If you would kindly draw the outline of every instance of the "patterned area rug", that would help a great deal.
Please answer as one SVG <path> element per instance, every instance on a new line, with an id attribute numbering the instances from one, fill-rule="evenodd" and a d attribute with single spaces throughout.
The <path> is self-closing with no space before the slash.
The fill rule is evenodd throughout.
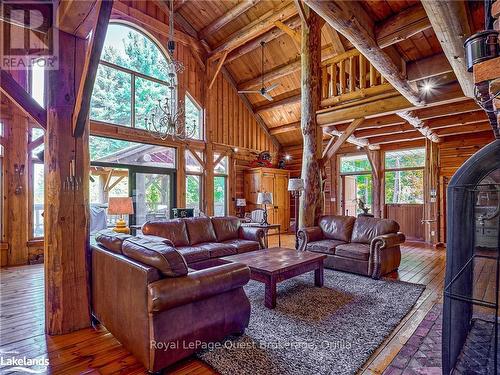
<path id="1" fill-rule="evenodd" d="M 314 272 L 278 284 L 277 306 L 273 311 L 264 307 L 264 284 L 251 281 L 245 288 L 251 302 L 252 310 L 250 324 L 243 336 L 230 338 L 225 342 L 199 354 L 199 358 L 206 362 L 223 375 L 246 374 L 353 374 L 357 371 L 410 310 L 426 286 L 394 281 L 376 280 L 365 277 L 325 269 L 325 286 L 321 288 L 314 287 Z"/>

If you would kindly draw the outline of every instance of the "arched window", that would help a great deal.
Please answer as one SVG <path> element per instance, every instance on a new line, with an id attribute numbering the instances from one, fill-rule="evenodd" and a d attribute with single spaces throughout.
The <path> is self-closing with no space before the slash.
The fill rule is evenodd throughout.
<path id="1" fill-rule="evenodd" d="M 111 23 L 108 28 L 94 87 L 92 98 L 90 119 L 117 125 L 145 128 L 145 118 L 161 99 L 169 94 L 168 76 L 171 66 L 164 52 L 152 39 L 142 32 L 128 25 L 117 23 Z"/>

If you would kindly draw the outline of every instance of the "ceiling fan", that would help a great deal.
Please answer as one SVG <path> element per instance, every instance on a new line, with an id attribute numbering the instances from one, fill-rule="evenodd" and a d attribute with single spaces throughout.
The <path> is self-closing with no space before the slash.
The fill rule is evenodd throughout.
<path id="1" fill-rule="evenodd" d="M 271 91 L 275 89 L 280 85 L 279 83 L 275 83 L 266 88 L 264 85 L 264 48 L 265 42 L 261 40 L 261 88 L 257 90 L 242 90 L 238 91 L 238 93 L 243 94 L 259 94 L 261 95 L 268 100 L 272 102 L 273 98 L 269 93 Z"/>

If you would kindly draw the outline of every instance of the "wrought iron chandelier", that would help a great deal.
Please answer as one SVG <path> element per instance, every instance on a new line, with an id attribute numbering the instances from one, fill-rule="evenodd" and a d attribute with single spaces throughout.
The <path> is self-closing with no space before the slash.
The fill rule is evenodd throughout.
<path id="1" fill-rule="evenodd" d="M 174 13 L 173 0 L 170 1 L 169 36 L 167 46 L 170 62 L 168 77 L 168 93 L 166 97 L 162 99 L 158 99 L 157 105 L 151 113 L 146 116 L 145 123 L 146 128 L 153 137 L 165 140 L 169 138 L 176 140 L 184 140 L 188 138 L 192 138 L 196 132 L 196 124 L 194 119 L 192 123 L 188 123 L 185 119 L 185 109 L 183 100 L 177 100 L 178 86 L 176 80 L 177 73 L 183 73 L 185 68 L 183 63 L 175 58 L 174 53 L 175 49 L 174 32 Z"/>

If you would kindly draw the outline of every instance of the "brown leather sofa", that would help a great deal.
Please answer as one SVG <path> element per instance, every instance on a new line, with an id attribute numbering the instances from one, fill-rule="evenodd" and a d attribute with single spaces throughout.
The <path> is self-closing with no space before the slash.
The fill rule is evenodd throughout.
<path id="1" fill-rule="evenodd" d="M 108 232 L 98 234 L 92 248 L 92 318 L 101 323 L 131 352 L 142 362 L 148 371 L 154 373 L 194 353 L 208 343 L 223 340 L 228 334 L 241 334 L 248 325 L 250 316 L 250 303 L 242 287 L 249 281 L 250 273 L 249 268 L 243 264 L 232 263 L 196 271 L 189 269 L 185 259 L 168 241 L 159 241 L 153 238 L 135 237 Z"/>
<path id="2" fill-rule="evenodd" d="M 386 274 L 398 269 L 401 259 L 400 244 L 405 243 L 405 236 L 399 232 L 399 224 L 392 220 L 367 217 L 336 216 L 332 215 L 321 217 L 316 227 L 304 228 L 298 231 L 299 245 L 299 250 L 305 250 L 327 254 L 324 264 L 325 267 L 364 275 L 377 279 Z"/>
<path id="3" fill-rule="evenodd" d="M 212 260 L 216 258 L 258 250 L 264 248 L 264 230 L 260 228 L 242 227 L 239 217 L 226 216 L 209 218 L 203 217 L 177 219 L 165 221 L 152 221 L 145 223 L 142 227 L 142 232 L 145 237 L 152 236 L 170 240 L 175 248 L 182 254 L 191 268 L 202 268 Z"/>

